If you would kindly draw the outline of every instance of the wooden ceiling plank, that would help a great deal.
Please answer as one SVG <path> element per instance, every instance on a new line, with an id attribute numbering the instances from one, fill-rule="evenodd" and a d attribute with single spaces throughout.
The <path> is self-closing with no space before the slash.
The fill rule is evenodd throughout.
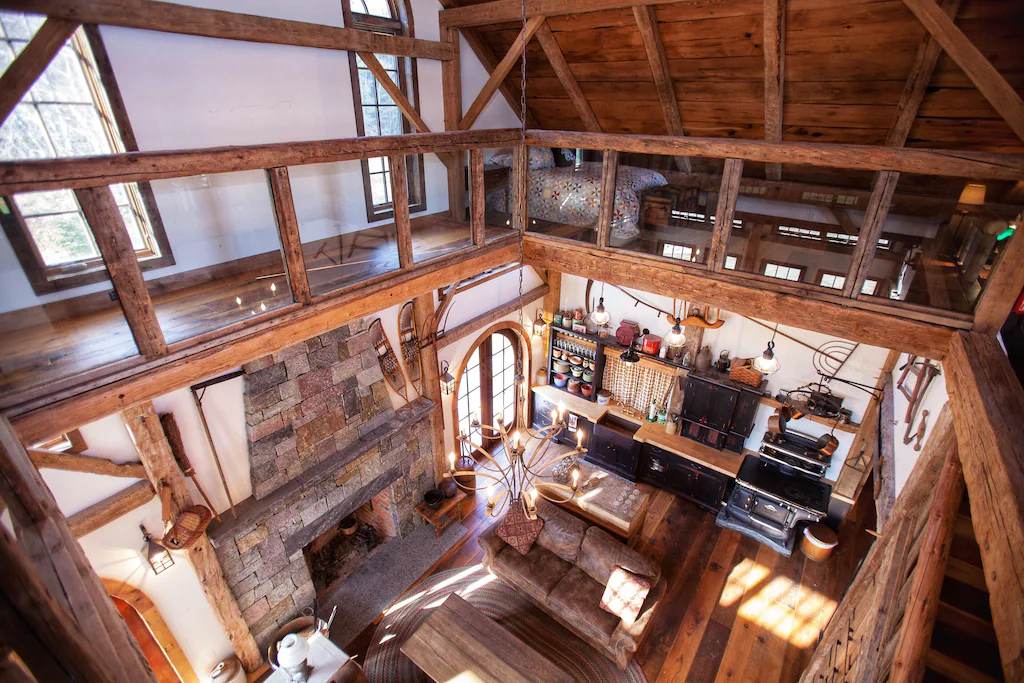
<path id="1" fill-rule="evenodd" d="M 1014 89 L 954 23 L 952 19 L 932 0 L 903 0 L 905 5 L 910 9 L 951 58 L 955 61 L 1020 139 L 1024 141 L 1024 102 Z"/>
<path id="2" fill-rule="evenodd" d="M 972 509 L 980 512 L 971 517 L 980 550 L 1004 676 L 1007 681 L 1024 681 L 1024 612 L 1020 609 L 1024 601 L 1024 422 L 1019 418 L 1024 407 L 1024 391 L 998 340 L 993 336 L 971 332 L 955 334 L 943 364 L 960 458 Z"/>
<path id="3" fill-rule="evenodd" d="M 352 29 L 203 8 L 153 0 L 0 0 L 0 8 L 39 14 L 83 24 L 94 24 L 241 41 L 341 50 L 369 51 L 374 53 L 439 60 L 449 59 L 450 53 L 440 42 L 376 33 L 366 30 Z"/>
<path id="4" fill-rule="evenodd" d="M 669 74 L 668 63 L 654 8 L 646 5 L 632 8 L 641 36 L 663 112 L 666 128 L 669 134 L 675 136 L 685 135 L 671 78 Z"/>
<path id="5" fill-rule="evenodd" d="M 143 471 L 144 479 L 87 508 L 67 518 L 68 524 L 75 538 L 80 538 L 100 528 L 149 502 L 156 494 L 152 485 Z"/>
<path id="6" fill-rule="evenodd" d="M 537 35 L 538 40 L 558 78 L 568 95 L 586 130 L 593 132 L 602 132 L 599 122 L 570 68 L 551 30 L 545 21 L 538 30 Z"/>
<path id="7" fill-rule="evenodd" d="M 717 306 L 737 314 L 769 320 L 862 343 L 908 352 L 934 359 L 941 359 L 955 330 L 943 325 L 904 318 L 888 313 L 851 306 L 843 307 L 833 302 L 838 298 L 826 300 L 789 292 L 790 288 L 772 283 L 749 280 L 725 273 L 713 273 L 706 269 L 661 262 L 646 255 L 596 249 L 592 246 L 527 233 L 524 246 L 526 263 L 622 286 L 639 288 L 650 293 Z"/>
<path id="8" fill-rule="evenodd" d="M 53 18 L 47 18 L 26 46 L 0 76 L 0 124 L 2 124 L 49 65 L 53 59 L 80 25 L 76 22 Z"/>
<path id="9" fill-rule="evenodd" d="M 764 0 L 763 9 L 763 47 L 765 60 L 764 81 L 765 141 L 782 141 L 785 61 L 786 9 L 786 0 Z M 782 179 L 782 164 L 777 162 L 766 165 L 766 176 L 768 180 L 778 181 Z"/>
<path id="10" fill-rule="evenodd" d="M 28 449 L 29 455 L 34 465 L 39 469 L 51 469 L 128 478 L 146 478 L 145 470 L 141 464 L 132 462 L 120 464 L 103 458 L 35 449 Z"/>
<path id="11" fill-rule="evenodd" d="M 522 53 L 524 42 L 528 43 L 544 21 L 544 17 L 535 17 L 529 20 L 521 30 L 506 54 L 494 69 L 481 91 L 468 110 L 459 125 L 459 130 L 466 130 L 470 129 L 490 101 L 494 94 L 519 60 Z M 518 106 L 514 111 L 519 114 Z"/>
<path id="12" fill-rule="evenodd" d="M 903 147 L 919 111 L 936 66 L 942 53 L 942 48 L 938 40 L 931 33 L 927 33 L 919 47 L 914 62 L 897 106 L 897 112 L 886 138 L 886 145 L 892 147 Z M 941 8 L 952 20 L 956 16 L 961 0 L 943 0 Z"/>

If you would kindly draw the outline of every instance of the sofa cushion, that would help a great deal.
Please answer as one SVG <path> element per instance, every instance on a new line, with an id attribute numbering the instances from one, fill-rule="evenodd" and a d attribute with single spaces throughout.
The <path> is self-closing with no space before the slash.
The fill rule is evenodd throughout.
<path id="1" fill-rule="evenodd" d="M 627 626 L 632 625 L 636 620 L 639 614 L 651 587 L 650 582 L 646 579 L 616 566 L 611 573 L 600 603 L 600 607 L 611 614 L 620 617 Z"/>
<path id="2" fill-rule="evenodd" d="M 551 592 L 547 604 L 575 628 L 597 642 L 607 643 L 621 620 L 600 608 L 600 603 L 605 587 L 596 581 L 578 567 L 572 567 Z"/>
<path id="3" fill-rule="evenodd" d="M 545 601 L 552 590 L 570 570 L 572 566 L 549 551 L 535 544 L 525 556 L 511 546 L 507 546 L 498 553 L 495 560 L 497 573 L 502 577 L 541 601 Z"/>
<path id="4" fill-rule="evenodd" d="M 514 501 L 496 531 L 497 535 L 508 544 L 524 555 L 529 552 L 545 524 L 544 519 L 539 517 L 531 520 L 518 502 Z"/>
<path id="5" fill-rule="evenodd" d="M 537 515 L 545 520 L 545 524 L 536 542 L 543 547 L 549 550 L 565 561 L 575 563 L 586 531 L 588 527 L 587 523 L 554 504 L 540 498 L 537 502 Z"/>
<path id="6" fill-rule="evenodd" d="M 652 585 L 656 583 L 661 574 L 660 567 L 653 561 L 630 549 L 623 543 L 597 527 L 591 526 L 586 532 L 576 564 L 578 566 L 603 586 L 607 584 L 612 571 L 617 565 L 625 570 L 649 579 Z"/>

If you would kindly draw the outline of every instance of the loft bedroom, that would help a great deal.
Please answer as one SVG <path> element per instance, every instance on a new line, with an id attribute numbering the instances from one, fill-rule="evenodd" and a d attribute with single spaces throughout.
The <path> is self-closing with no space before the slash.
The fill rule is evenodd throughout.
<path id="1" fill-rule="evenodd" d="M 1022 606 L 1020 376 L 1024 108 L 1016 32 L 1023 10 L 1014 2 L 727 0 L 705 3 L 327 0 L 301 4 L 0 1 L 0 225 L 0 443 L 0 522 L 4 564 L 0 680 L 285 681 L 288 656 L 307 663 L 309 680 L 731 680 L 1019 680 Z"/>

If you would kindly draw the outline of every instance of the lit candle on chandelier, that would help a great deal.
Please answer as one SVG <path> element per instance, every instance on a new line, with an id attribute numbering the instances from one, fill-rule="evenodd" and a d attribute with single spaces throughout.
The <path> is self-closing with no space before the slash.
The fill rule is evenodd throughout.
<path id="1" fill-rule="evenodd" d="M 577 449 L 582 449 L 583 434 L 582 430 L 578 430 L 577 435 Z"/>
<path id="2" fill-rule="evenodd" d="M 558 421 L 558 415 L 557 410 L 552 409 L 551 416 L 553 423 Z"/>
<path id="3" fill-rule="evenodd" d="M 520 434 L 518 430 L 513 434 L 513 444 L 512 442 L 513 449 L 519 449 Z"/>
<path id="4" fill-rule="evenodd" d="M 453 473 L 455 472 L 455 461 L 456 457 L 454 453 L 455 452 L 451 452 L 449 456 L 450 472 Z"/>
<path id="5" fill-rule="evenodd" d="M 495 487 L 493 484 L 488 487 L 488 506 L 493 507 L 494 503 L 494 491 Z"/>
<path id="6" fill-rule="evenodd" d="M 565 410 L 564 405 L 561 401 L 558 406 L 558 411 L 559 419 L 562 419 L 564 415 Z"/>
<path id="7" fill-rule="evenodd" d="M 572 481 L 572 487 L 575 492 L 578 487 L 580 472 L 578 469 L 574 468 L 571 473 Z"/>

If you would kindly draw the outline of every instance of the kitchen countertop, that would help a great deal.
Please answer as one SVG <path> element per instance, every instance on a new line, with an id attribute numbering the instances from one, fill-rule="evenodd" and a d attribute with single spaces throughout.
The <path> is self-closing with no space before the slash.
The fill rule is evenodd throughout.
<path id="1" fill-rule="evenodd" d="M 757 455 L 745 449 L 743 455 L 726 450 L 720 451 L 683 436 L 667 434 L 663 424 L 651 423 L 641 418 L 628 415 L 614 405 L 603 406 L 550 385 L 538 385 L 533 387 L 533 391 L 544 398 L 557 404 L 562 403 L 567 410 L 583 417 L 595 423 L 608 412 L 638 424 L 639 428 L 633 438 L 638 442 L 647 443 L 698 463 L 732 478 L 736 477 L 745 455 Z M 834 486 L 833 496 L 844 502 L 853 503 L 849 498 L 836 491 L 839 482 L 827 482 Z"/>

